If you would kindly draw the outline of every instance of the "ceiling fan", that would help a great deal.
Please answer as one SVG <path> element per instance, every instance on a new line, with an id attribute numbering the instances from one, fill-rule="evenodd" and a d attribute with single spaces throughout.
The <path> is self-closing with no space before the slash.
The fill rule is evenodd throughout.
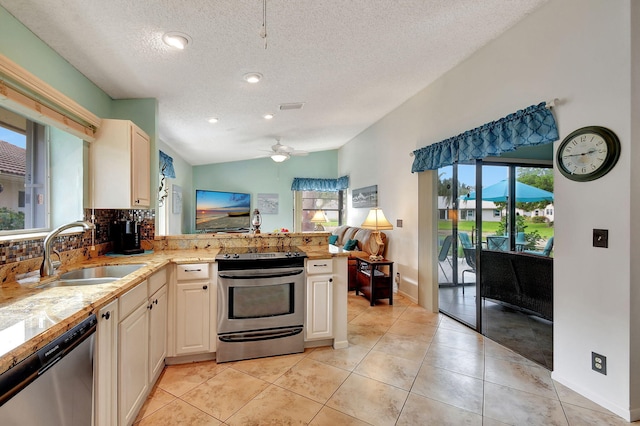
<path id="1" fill-rule="evenodd" d="M 289 146 L 283 145 L 280 143 L 280 139 L 276 139 L 277 143 L 271 147 L 271 152 L 270 156 L 273 161 L 278 162 L 282 162 L 287 160 L 292 156 L 304 156 L 308 155 L 308 151 L 296 150 Z"/>

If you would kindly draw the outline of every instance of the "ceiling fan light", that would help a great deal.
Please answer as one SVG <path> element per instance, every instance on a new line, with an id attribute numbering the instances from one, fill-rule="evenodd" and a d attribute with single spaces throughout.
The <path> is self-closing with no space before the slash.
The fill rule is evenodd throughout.
<path id="1" fill-rule="evenodd" d="M 271 159 L 275 162 L 279 162 L 277 163 L 283 162 L 291 157 L 288 156 L 290 155 L 280 153 L 276 153 L 271 155 Z"/>
<path id="2" fill-rule="evenodd" d="M 248 73 L 243 76 L 244 80 L 252 84 L 258 83 L 262 78 L 262 74 L 255 72 L 251 72 L 253 73 Z"/>
<path id="3" fill-rule="evenodd" d="M 165 44 L 169 45 L 168 46 L 182 50 L 186 48 L 190 41 L 190 37 L 185 34 L 177 32 L 169 32 L 164 34 L 162 38 Z"/>
<path id="4" fill-rule="evenodd" d="M 274 114 L 270 113 L 263 115 L 263 119 L 270 120 L 274 118 Z"/>
<path id="5" fill-rule="evenodd" d="M 212 124 L 214 124 L 218 122 L 220 120 L 216 117 L 212 117 L 208 119 L 208 122 Z"/>

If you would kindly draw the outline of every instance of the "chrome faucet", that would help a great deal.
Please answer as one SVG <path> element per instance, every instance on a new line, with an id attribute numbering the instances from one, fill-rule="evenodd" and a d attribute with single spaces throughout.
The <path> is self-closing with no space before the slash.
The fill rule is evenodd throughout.
<path id="1" fill-rule="evenodd" d="M 44 246 L 43 261 L 40 270 L 40 276 L 43 277 L 49 276 L 54 274 L 56 269 L 61 265 L 61 261 L 52 261 L 51 258 L 52 253 L 56 253 L 60 260 L 60 254 L 53 249 L 53 241 L 62 231 L 76 227 L 83 227 L 84 231 L 95 228 L 93 224 L 85 221 L 76 221 L 58 227 L 51 231 L 44 239 Z"/>

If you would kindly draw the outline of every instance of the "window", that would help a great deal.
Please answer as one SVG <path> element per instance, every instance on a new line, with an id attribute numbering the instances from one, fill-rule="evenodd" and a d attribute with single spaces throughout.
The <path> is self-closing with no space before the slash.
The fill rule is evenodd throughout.
<path id="1" fill-rule="evenodd" d="M 317 211 L 321 210 L 324 214 L 327 222 L 318 224 L 327 231 L 331 231 L 343 224 L 344 204 L 344 191 L 330 192 L 308 191 L 294 191 L 295 205 L 296 206 L 294 219 L 296 232 L 307 232 L 314 231 L 317 224 L 312 222 L 311 219 Z"/>
<path id="2" fill-rule="evenodd" d="M 7 109 L 0 108 L 0 234 L 12 234 L 48 229 L 50 225 L 55 226 L 83 218 L 83 200 L 85 151 L 82 140 L 61 130 L 37 123 Z"/>
<path id="3" fill-rule="evenodd" d="M 494 211 L 493 209 L 493 217 L 501 217 L 501 211 L 499 209 L 495 209 Z"/>

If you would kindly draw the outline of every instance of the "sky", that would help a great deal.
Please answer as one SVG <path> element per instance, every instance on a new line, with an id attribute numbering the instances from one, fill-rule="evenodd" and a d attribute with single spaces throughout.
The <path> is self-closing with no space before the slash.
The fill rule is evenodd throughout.
<path id="1" fill-rule="evenodd" d="M 22 148 L 26 148 L 26 136 L 12 131 L 2 127 L 0 127 L 0 140 L 5 141 Z"/>
<path id="2" fill-rule="evenodd" d="M 504 166 L 483 166 L 483 187 L 488 186 L 508 178 L 508 167 Z M 460 165 L 458 168 L 458 181 L 475 189 L 475 165 Z M 438 174 L 442 174 L 443 179 L 451 177 L 452 173 L 452 167 L 449 166 L 438 170 Z"/>

